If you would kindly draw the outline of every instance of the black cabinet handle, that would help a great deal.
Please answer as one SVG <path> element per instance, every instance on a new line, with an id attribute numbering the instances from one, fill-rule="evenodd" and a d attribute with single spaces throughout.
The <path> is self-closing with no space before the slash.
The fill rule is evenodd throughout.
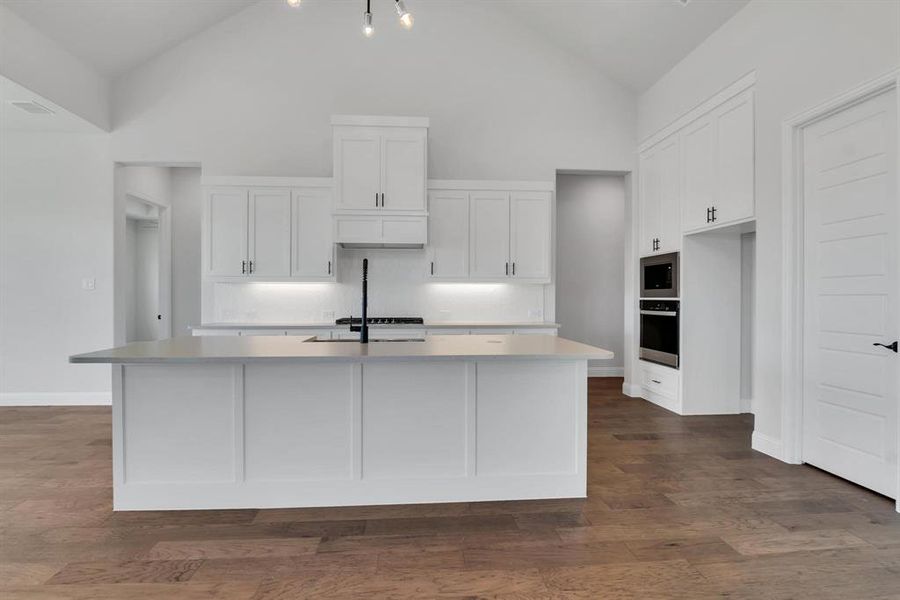
<path id="1" fill-rule="evenodd" d="M 898 351 L 898 341 L 895 340 L 894 342 L 890 344 L 874 343 L 873 346 L 879 346 L 891 350 L 895 353 L 899 352 Z"/>
<path id="2" fill-rule="evenodd" d="M 332 262 L 333 261 L 329 260 L 327 266 L 327 274 L 330 275 L 332 274 Z"/>
<path id="3" fill-rule="evenodd" d="M 510 275 L 509 274 L 509 264 L 508 262 L 506 263 L 505 272 L 506 276 Z"/>
<path id="4" fill-rule="evenodd" d="M 383 193 L 381 193 L 381 207 L 383 208 L 385 205 L 385 194 Z"/>
<path id="5" fill-rule="evenodd" d="M 652 382 L 656 384 L 661 384 L 661 380 L 651 379 Z"/>
<path id="6" fill-rule="evenodd" d="M 711 210 L 708 206 L 707 211 L 707 213 L 706 222 L 709 223 L 711 222 Z"/>
<path id="7" fill-rule="evenodd" d="M 254 269 L 253 264 L 253 260 L 249 261 L 249 267 L 248 271 L 251 275 L 253 273 Z"/>
<path id="8" fill-rule="evenodd" d="M 430 273 L 433 277 L 434 273 L 434 263 L 435 262 L 431 261 L 430 266 Z"/>
<path id="9" fill-rule="evenodd" d="M 514 261 L 512 264 L 512 275 L 515 276 L 516 274 L 516 264 Z"/>
<path id="10" fill-rule="evenodd" d="M 713 206 L 711 210 L 712 222 L 714 222 L 717 220 L 716 213 L 717 210 L 715 206 Z"/>
<path id="11" fill-rule="evenodd" d="M 378 207 L 379 205 L 379 195 L 377 191 L 375 194 L 375 206 Z"/>
<path id="12" fill-rule="evenodd" d="M 246 261 L 244 260 L 242 260 L 242 274 L 246 274 Z"/>

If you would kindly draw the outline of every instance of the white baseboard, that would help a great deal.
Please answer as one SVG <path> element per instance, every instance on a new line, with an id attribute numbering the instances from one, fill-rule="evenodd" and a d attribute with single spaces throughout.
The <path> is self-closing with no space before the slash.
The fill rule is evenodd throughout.
<path id="1" fill-rule="evenodd" d="M 0 406 L 67 406 L 90 405 L 111 405 L 112 392 L 57 392 L 55 393 L 0 393 Z"/>
<path id="2" fill-rule="evenodd" d="M 625 380 L 622 387 L 622 393 L 627 396 L 637 398 L 642 397 L 643 390 L 641 386 L 637 384 L 633 384 Z"/>
<path id="3" fill-rule="evenodd" d="M 624 367 L 594 366 L 588 366 L 588 377 L 624 377 Z"/>
<path id="4" fill-rule="evenodd" d="M 779 460 L 783 460 L 783 446 L 781 440 L 770 437 L 757 431 L 752 432 L 751 445 L 752 449 L 763 453 Z"/>

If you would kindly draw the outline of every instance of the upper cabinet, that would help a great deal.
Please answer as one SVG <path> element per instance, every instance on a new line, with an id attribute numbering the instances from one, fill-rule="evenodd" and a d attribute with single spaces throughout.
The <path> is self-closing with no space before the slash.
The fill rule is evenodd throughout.
<path id="1" fill-rule="evenodd" d="M 539 190 L 503 190 L 492 184 L 488 190 L 468 190 L 458 187 L 448 190 L 432 190 L 429 195 L 428 276 L 433 279 L 479 281 L 508 281 L 515 280 L 525 283 L 547 283 L 550 279 L 552 212 L 552 192 Z M 479 182 L 464 182 L 471 185 Z"/>
<path id="2" fill-rule="evenodd" d="M 753 219 L 755 215 L 754 172 L 755 127 L 754 90 L 745 86 L 741 91 L 713 99 L 687 122 L 641 152 L 639 158 L 640 236 L 639 244 L 641 255 L 675 251 L 681 248 L 681 236 Z"/>
<path id="3" fill-rule="evenodd" d="M 427 139 L 428 119 L 413 117 L 334 116 L 332 120 L 334 161 L 335 207 L 337 211 L 356 211 L 426 213 L 427 163 Z"/>
<path id="4" fill-rule="evenodd" d="M 755 135 L 754 130 L 754 93 L 751 88 L 722 103 L 684 128 L 681 133 L 684 147 L 682 220 L 684 233 L 691 233 L 752 219 L 755 215 L 754 168 Z"/>
<path id="5" fill-rule="evenodd" d="M 332 238 L 332 200 L 329 180 L 326 185 L 305 187 L 219 185 L 207 187 L 204 221 L 203 270 L 205 278 L 228 280 L 334 280 L 334 244 Z"/>
<path id="6" fill-rule="evenodd" d="M 680 225 L 681 195 L 680 179 L 681 159 L 681 138 L 676 134 L 665 139 L 641 154 L 639 168 L 640 177 L 641 217 L 640 250 L 643 255 L 681 250 L 681 229 Z"/>

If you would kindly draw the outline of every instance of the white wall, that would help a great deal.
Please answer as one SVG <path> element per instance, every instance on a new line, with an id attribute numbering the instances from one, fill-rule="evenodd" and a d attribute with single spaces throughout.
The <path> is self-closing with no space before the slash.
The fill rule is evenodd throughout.
<path id="1" fill-rule="evenodd" d="M 190 335 L 190 326 L 199 324 L 201 320 L 201 261 L 200 257 L 201 247 L 202 192 L 201 187 L 201 170 L 197 168 L 170 168 L 170 185 L 173 235 L 172 256 L 172 336 Z"/>
<path id="2" fill-rule="evenodd" d="M 864 0 L 816 2 L 780 2 L 754 0 L 639 98 L 639 138 L 645 138 L 750 70 L 757 70 L 756 120 L 757 278 L 753 397 L 756 430 L 754 436 L 773 449 L 781 444 L 781 261 L 781 124 L 784 119 L 841 92 L 900 65 L 900 3 Z"/>
<path id="3" fill-rule="evenodd" d="M 416 27 L 408 32 L 399 28 L 387 2 L 376 7 L 376 37 L 367 40 L 360 32 L 362 4 L 355 2 L 309 2 L 294 11 L 283 2 L 261 2 L 218 24 L 114 82 L 114 157 L 120 161 L 202 161 L 205 175 L 267 175 L 330 176 L 332 172 L 330 115 L 337 113 L 430 116 L 429 176 L 434 178 L 551 179 L 557 169 L 630 170 L 634 158 L 635 98 L 582 60 L 545 41 L 542 36 L 502 17 L 488 2 L 435 0 L 416 4 Z"/>
<path id="4" fill-rule="evenodd" d="M 621 376 L 624 369 L 624 284 L 625 177 L 609 175 L 559 175 L 557 179 L 557 216 L 556 319 L 560 324 L 560 336 L 611 350 L 617 355 L 610 361 L 590 361 L 589 367 L 597 374 Z"/>
<path id="5" fill-rule="evenodd" d="M 112 169 L 107 134 L 44 133 L 3 131 L 0 135 L 0 404 L 67 404 L 109 402 L 110 370 L 104 365 L 68 365 L 67 356 L 113 345 L 112 323 Z M 90 291 L 81 289 L 83 278 L 95 279 L 96 288 Z"/>
<path id="6" fill-rule="evenodd" d="M 0 74 L 40 95 L 105 130 L 110 129 L 110 86 L 107 80 L 90 67 L 5 7 L 0 4 Z"/>

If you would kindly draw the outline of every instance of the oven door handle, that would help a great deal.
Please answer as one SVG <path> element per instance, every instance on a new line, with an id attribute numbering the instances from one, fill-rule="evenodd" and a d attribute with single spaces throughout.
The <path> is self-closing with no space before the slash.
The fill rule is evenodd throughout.
<path id="1" fill-rule="evenodd" d="M 644 310 L 640 310 L 640 315 L 661 316 L 674 317 L 678 315 L 677 311 L 658 311 Z"/>

